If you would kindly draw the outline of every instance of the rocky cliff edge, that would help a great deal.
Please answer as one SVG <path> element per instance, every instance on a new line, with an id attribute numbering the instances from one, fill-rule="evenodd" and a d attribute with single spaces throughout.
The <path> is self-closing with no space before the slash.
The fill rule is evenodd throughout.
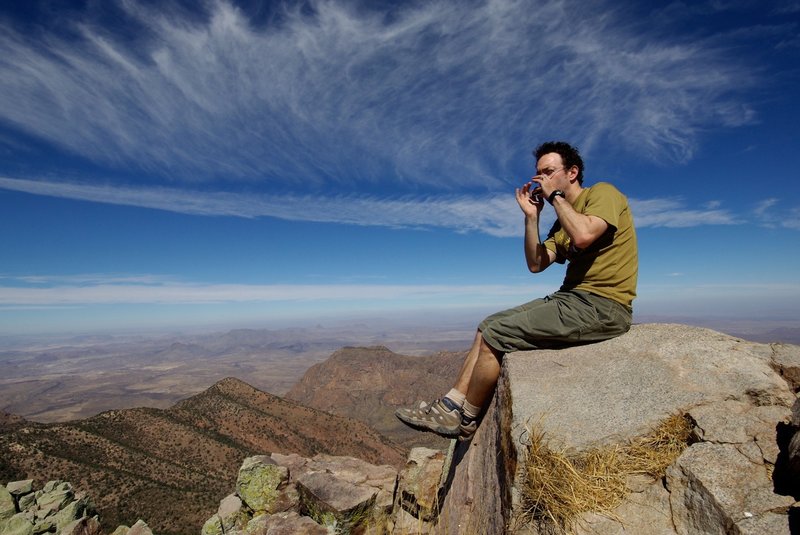
<path id="1" fill-rule="evenodd" d="M 628 334 L 606 342 L 562 349 L 507 354 L 496 395 L 471 445 L 458 447 L 437 524 L 438 533 L 548 533 L 571 532 L 583 534 L 798 534 L 800 477 L 796 470 L 799 438 L 792 439 L 800 422 L 796 393 L 800 386 L 800 346 L 752 343 L 706 329 L 666 324 L 635 325 Z M 598 504 L 599 510 L 577 505 L 567 518 L 548 508 L 541 456 L 557 453 L 556 465 L 572 464 L 565 473 L 580 472 L 604 454 L 627 455 L 627 447 L 676 417 L 688 423 L 684 444 L 660 475 L 640 470 L 624 474 L 624 492 L 617 504 Z M 601 479 L 610 475 L 600 469 Z"/>
<path id="2" fill-rule="evenodd" d="M 779 535 L 800 533 L 800 405 L 796 394 L 800 387 L 800 346 L 752 343 L 706 329 L 677 325 L 635 325 L 628 334 L 605 342 L 562 349 L 507 354 L 497 391 L 472 442 L 452 442 L 448 452 L 414 448 L 400 473 L 350 459 L 323 457 L 311 460 L 282 456 L 246 460 L 236 491 L 204 527 L 204 533 L 301 533 L 490 534 L 506 533 L 603 535 L 646 534 L 658 535 L 695 534 Z M 258 497 L 268 488 L 273 500 L 254 507 L 247 488 L 255 480 Z M 248 474 L 251 464 L 268 475 L 266 487 Z"/>

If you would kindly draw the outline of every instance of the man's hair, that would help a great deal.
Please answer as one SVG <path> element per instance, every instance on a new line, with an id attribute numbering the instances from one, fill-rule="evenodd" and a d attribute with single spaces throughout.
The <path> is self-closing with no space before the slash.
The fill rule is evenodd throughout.
<path id="1" fill-rule="evenodd" d="M 543 143 L 534 149 L 533 154 L 537 161 L 544 155 L 550 153 L 556 153 L 560 155 L 565 169 L 569 170 L 572 166 L 576 166 L 580 169 L 577 178 L 578 182 L 581 186 L 583 182 L 583 176 L 584 166 L 583 161 L 579 153 L 578 149 L 563 141 L 549 141 Z"/>

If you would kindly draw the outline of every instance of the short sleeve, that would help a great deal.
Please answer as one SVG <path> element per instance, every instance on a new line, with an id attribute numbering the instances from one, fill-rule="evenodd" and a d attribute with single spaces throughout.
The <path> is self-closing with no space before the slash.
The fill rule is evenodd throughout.
<path id="1" fill-rule="evenodd" d="M 626 201 L 623 195 L 612 185 L 608 183 L 600 182 L 591 188 L 584 207 L 582 213 L 586 215 L 591 215 L 599 217 L 615 228 L 619 228 L 619 217 L 626 205 Z"/>
<path id="2" fill-rule="evenodd" d="M 562 264 L 566 262 L 566 253 L 563 246 L 559 243 L 559 238 L 564 239 L 564 233 L 558 220 L 557 219 L 549 231 L 547 239 L 544 241 L 544 245 L 548 250 L 553 252 L 556 256 L 555 262 Z"/>

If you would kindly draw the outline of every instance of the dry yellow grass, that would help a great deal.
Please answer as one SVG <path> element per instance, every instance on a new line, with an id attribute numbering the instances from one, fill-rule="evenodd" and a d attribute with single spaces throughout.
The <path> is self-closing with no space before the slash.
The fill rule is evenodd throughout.
<path id="1" fill-rule="evenodd" d="M 614 517 L 613 511 L 622 501 L 628 492 L 625 479 L 631 474 L 646 474 L 655 478 L 663 476 L 666 469 L 687 446 L 691 431 L 691 424 L 683 415 L 675 415 L 666 419 L 649 434 L 624 445 L 617 445 L 598 448 L 579 454 L 571 453 L 565 450 L 553 451 L 546 446 L 544 433 L 538 426 L 530 430 L 530 444 L 526 461 L 526 479 L 521 488 L 524 520 L 545 525 L 555 533 L 567 533 L 573 530 L 575 523 L 581 514 L 591 512 Z"/>

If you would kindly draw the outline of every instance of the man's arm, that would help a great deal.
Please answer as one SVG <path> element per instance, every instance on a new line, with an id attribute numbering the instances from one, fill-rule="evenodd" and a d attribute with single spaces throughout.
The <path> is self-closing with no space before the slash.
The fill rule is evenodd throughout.
<path id="1" fill-rule="evenodd" d="M 554 252 L 547 249 L 540 239 L 538 221 L 538 217 L 534 218 L 526 216 L 525 221 L 525 238 L 524 242 L 525 256 L 528 269 L 533 273 L 537 273 L 542 271 L 555 261 L 556 255 Z"/>
<path id="2" fill-rule="evenodd" d="M 525 229 L 524 248 L 527 267 L 533 273 L 537 273 L 542 271 L 555 261 L 556 257 L 555 253 L 546 248 L 540 239 L 539 228 L 539 218 L 543 205 L 543 200 L 534 201 L 530 197 L 530 189 L 531 185 L 530 183 L 516 190 L 516 198 L 519 205 L 525 215 Z"/>
<path id="3" fill-rule="evenodd" d="M 608 227 L 608 223 L 603 219 L 597 216 L 582 214 L 576 211 L 566 199 L 557 195 L 553 200 L 553 205 L 562 228 L 570 236 L 572 244 L 579 249 L 584 249 L 590 246 L 594 241 L 605 233 Z"/>

